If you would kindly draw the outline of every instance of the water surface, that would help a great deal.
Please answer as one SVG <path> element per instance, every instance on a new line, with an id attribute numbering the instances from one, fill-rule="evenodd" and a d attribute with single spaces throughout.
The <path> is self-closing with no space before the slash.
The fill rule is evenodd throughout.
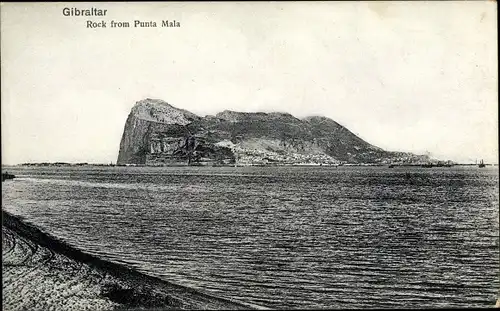
<path id="1" fill-rule="evenodd" d="M 275 308 L 337 308 L 488 307 L 494 305 L 499 285 L 499 185 L 498 168 L 456 167 L 448 168 L 316 167 L 254 167 L 232 168 L 187 167 L 157 168 L 135 167 L 52 167 L 36 168 L 8 168 L 18 179 L 2 183 L 3 208 L 16 215 L 20 215 L 52 234 L 86 251 L 114 261 L 124 263 L 149 274 L 215 294 Z"/>

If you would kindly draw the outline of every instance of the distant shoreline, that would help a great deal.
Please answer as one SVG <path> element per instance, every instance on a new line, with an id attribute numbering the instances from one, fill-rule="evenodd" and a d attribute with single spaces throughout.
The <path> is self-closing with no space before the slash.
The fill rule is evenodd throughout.
<path id="1" fill-rule="evenodd" d="M 90 163 L 77 163 L 55 162 L 45 162 L 41 163 L 28 163 L 4 165 L 1 167 L 389 167 L 387 166 L 395 167 L 425 167 L 429 164 L 398 164 L 362 163 L 348 163 L 336 165 L 337 164 L 328 164 L 306 163 L 294 164 L 284 163 L 262 164 L 220 164 L 216 165 L 206 164 L 191 165 L 183 164 L 149 165 L 143 164 L 112 164 Z M 448 165 L 432 164 L 432 167 L 449 167 L 472 166 L 478 166 L 478 164 L 462 163 Z M 496 167 L 499 165 L 492 162 L 492 164 L 485 164 L 485 166 Z"/>
<path id="2" fill-rule="evenodd" d="M 4 265 L 3 273 L 4 301 L 4 308 L 9 309 L 9 301 L 15 301 L 18 308 L 20 299 L 25 305 L 25 309 L 40 308 L 32 304 L 43 304 L 43 308 L 49 308 L 54 301 L 53 296 L 63 291 L 71 291 L 71 287 L 76 287 L 78 295 L 86 298 L 80 301 L 63 297 L 59 299 L 59 303 L 74 303 L 76 308 L 92 302 L 92 308 L 108 310 L 112 307 L 124 308 L 197 309 L 266 309 L 256 305 L 218 297 L 187 287 L 168 282 L 155 277 L 149 276 L 120 264 L 104 260 L 79 250 L 25 222 L 20 218 L 2 210 L 2 225 L 3 237 L 2 257 Z M 28 289 L 22 291 L 26 297 L 20 295 L 19 288 Z M 62 279 L 68 280 L 67 283 L 57 284 Z M 32 278 L 25 278 L 28 273 Z"/>

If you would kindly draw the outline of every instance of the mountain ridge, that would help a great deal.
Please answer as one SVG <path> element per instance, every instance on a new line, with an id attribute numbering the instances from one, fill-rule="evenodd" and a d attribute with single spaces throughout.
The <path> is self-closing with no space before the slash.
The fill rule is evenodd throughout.
<path id="1" fill-rule="evenodd" d="M 136 102 L 126 120 L 120 146 L 117 164 L 166 165 L 190 164 L 203 165 L 255 165 L 278 164 L 291 165 L 302 164 L 335 165 L 347 163 L 358 163 L 377 164 L 401 162 L 406 163 L 425 162 L 430 159 L 426 156 L 402 152 L 386 151 L 365 141 L 331 118 L 317 115 L 309 116 L 300 119 L 286 112 L 242 112 L 225 110 L 214 115 L 199 116 L 187 110 L 177 108 L 160 99 L 147 98 Z"/>

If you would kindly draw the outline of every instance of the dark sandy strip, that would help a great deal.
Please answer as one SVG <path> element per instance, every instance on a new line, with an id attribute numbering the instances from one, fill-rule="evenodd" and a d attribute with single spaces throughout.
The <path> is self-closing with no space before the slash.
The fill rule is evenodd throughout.
<path id="1" fill-rule="evenodd" d="M 212 310 L 219 309 L 233 310 L 250 309 L 266 309 L 259 306 L 221 298 L 187 287 L 182 286 L 149 276 L 119 264 L 107 261 L 81 251 L 73 247 L 2 210 L 2 269 L 3 291 L 2 296 L 3 310 L 110 310 L 114 309 L 127 310 L 206 309 Z"/>

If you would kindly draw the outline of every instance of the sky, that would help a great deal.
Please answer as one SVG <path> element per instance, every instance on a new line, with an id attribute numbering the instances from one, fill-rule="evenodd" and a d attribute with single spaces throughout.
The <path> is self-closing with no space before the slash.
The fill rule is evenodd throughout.
<path id="1" fill-rule="evenodd" d="M 135 102 L 145 98 L 157 98 L 202 116 L 228 110 L 251 112 L 285 111 L 299 118 L 312 115 L 322 115 L 333 119 L 370 143 L 387 150 L 412 152 L 463 163 L 483 159 L 489 163 L 498 163 L 498 110 L 497 1 L 402 2 L 305 2 L 75 3 L 2 3 L 0 7 L 1 79 L 1 132 L 2 164 L 49 161 L 103 163 L 116 162 L 121 137 L 126 118 Z M 107 10 L 106 17 L 63 16 L 64 7 L 83 9 L 94 8 Z M 134 20 L 157 23 L 157 28 L 134 28 Z M 109 28 L 112 20 L 132 23 L 130 28 Z M 106 28 L 87 28 L 87 21 L 106 21 Z M 161 27 L 161 20 L 178 21 L 181 27 Z"/>

